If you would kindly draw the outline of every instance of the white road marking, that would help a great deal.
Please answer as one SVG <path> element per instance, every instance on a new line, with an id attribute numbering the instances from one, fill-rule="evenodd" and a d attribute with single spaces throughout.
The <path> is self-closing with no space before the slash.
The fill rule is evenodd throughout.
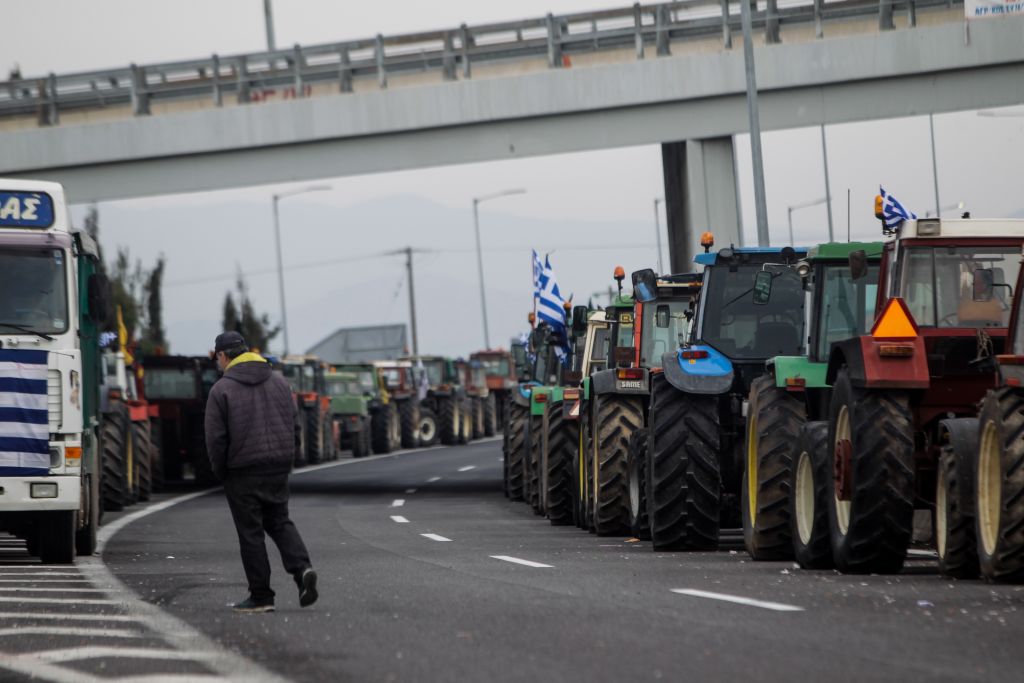
<path id="1" fill-rule="evenodd" d="M 442 536 L 431 533 L 425 533 L 420 535 L 431 540 L 442 542 L 450 542 L 453 540 Z"/>
<path id="2" fill-rule="evenodd" d="M 400 507 L 404 506 L 406 500 L 402 499 L 396 499 L 392 501 L 391 507 Z"/>
<path id="3" fill-rule="evenodd" d="M 48 587 L 34 587 L 13 586 L 9 587 L 0 587 L 0 593 L 21 592 L 55 592 L 60 593 L 64 592 L 83 593 L 105 593 L 105 590 L 96 588 L 87 588 L 65 587 L 60 588 Z"/>
<path id="4" fill-rule="evenodd" d="M 777 611 L 805 611 L 802 607 L 780 603 L 758 600 L 744 597 L 693 589 L 670 589 L 674 593 L 723 601 Z"/>
<path id="5" fill-rule="evenodd" d="M 31 653 L 24 655 L 14 655 L 14 657 L 39 659 L 48 662 L 63 662 L 99 658 L 132 658 L 156 660 L 172 660 L 187 659 L 197 661 L 204 661 L 217 655 L 201 650 L 183 651 L 174 649 L 154 648 L 122 648 L 103 646 L 84 646 L 82 647 L 57 649 Z"/>
<path id="6" fill-rule="evenodd" d="M 472 470 L 476 468 L 476 466 L 474 465 L 467 465 L 469 466 L 465 466 L 458 469 L 459 472 L 464 472 Z"/>
<path id="7" fill-rule="evenodd" d="M 120 601 L 107 599 L 76 599 L 54 598 L 14 597 L 6 597 L 0 596 L 0 603 L 35 603 L 44 604 L 105 605 L 115 605 L 122 604 Z"/>
<path id="8" fill-rule="evenodd" d="M 443 478 L 439 476 L 435 476 L 427 480 L 427 483 L 433 483 L 441 480 Z"/>
<path id="9" fill-rule="evenodd" d="M 397 523 L 404 524 L 409 523 L 409 520 L 402 516 L 395 515 L 390 517 L 392 521 Z"/>
<path id="10" fill-rule="evenodd" d="M 553 568 L 553 565 L 545 564 L 510 556 L 500 555 L 495 556 L 490 556 L 491 558 L 508 562 L 536 568 Z"/>
<path id="11" fill-rule="evenodd" d="M 132 622 L 141 623 L 147 621 L 144 617 L 125 615 L 91 614 L 72 614 L 62 613 L 4 612 L 0 611 L 0 620 L 5 619 L 16 619 L 20 620 L 25 619 L 81 621 L 126 622 Z"/>
<path id="12" fill-rule="evenodd" d="M 83 583 L 90 584 L 89 580 L 84 578 L 69 578 L 67 579 L 30 579 L 26 580 L 14 579 L 0 579 L 0 583 L 14 583 L 21 584 L 28 583 L 32 584 L 55 583 Z"/>
<path id="13" fill-rule="evenodd" d="M 143 637 L 142 632 L 125 629 L 119 629 L 60 627 L 28 626 L 19 626 L 15 628 L 0 629 L 0 636 L 37 635 L 61 635 L 78 636 L 86 638 L 93 637 L 138 638 Z"/>
<path id="14" fill-rule="evenodd" d="M 416 493 L 417 489 L 415 488 L 410 488 L 405 491 L 406 494 L 412 494 Z"/>

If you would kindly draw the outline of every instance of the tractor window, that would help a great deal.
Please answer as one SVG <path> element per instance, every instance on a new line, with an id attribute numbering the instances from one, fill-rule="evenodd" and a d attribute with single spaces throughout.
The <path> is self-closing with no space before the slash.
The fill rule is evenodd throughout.
<path id="1" fill-rule="evenodd" d="M 509 361 L 505 358 L 481 358 L 480 361 L 485 369 L 488 376 L 492 376 L 505 377 L 509 375 Z"/>
<path id="2" fill-rule="evenodd" d="M 282 374 L 288 382 L 293 392 L 298 393 L 302 391 L 302 366 L 291 364 L 284 364 L 282 367 Z"/>
<path id="3" fill-rule="evenodd" d="M 851 280 L 849 266 L 825 266 L 820 283 L 815 284 L 821 288 L 819 325 L 816 354 L 818 360 L 826 360 L 833 343 L 866 333 L 874 322 L 879 270 L 878 265 L 871 265 L 866 276 L 856 281 Z"/>
<path id="4" fill-rule="evenodd" d="M 762 270 L 762 264 L 743 264 L 732 271 L 726 266 L 713 266 L 706 275 L 702 296 L 706 298 L 702 308 L 703 320 L 700 331 L 701 341 L 709 344 L 730 358 L 741 359 L 755 359 L 768 358 L 778 355 L 801 355 L 803 350 L 803 327 L 804 294 L 801 280 L 794 269 L 783 267 L 769 267 L 774 276 L 770 300 L 764 305 L 753 304 L 754 277 Z"/>
<path id="5" fill-rule="evenodd" d="M 594 335 L 593 346 L 591 352 L 591 366 L 598 365 L 602 366 L 606 364 L 609 352 L 609 340 L 610 336 L 608 327 L 604 326 L 594 329 Z"/>
<path id="6" fill-rule="evenodd" d="M 979 328 L 1007 326 L 1012 305 L 1013 288 L 1020 265 L 1020 246 L 970 247 L 937 246 L 933 247 L 908 247 L 905 252 L 899 293 L 903 297 L 917 324 L 921 326 L 946 328 L 955 327 Z M 991 300 L 975 302 L 973 294 L 974 271 L 982 268 L 991 269 L 994 276 L 994 287 Z"/>
<path id="7" fill-rule="evenodd" d="M 675 299 L 667 301 L 657 301 L 644 304 L 643 312 L 640 353 L 640 364 L 645 367 L 659 367 L 664 354 L 677 348 L 685 341 L 689 322 L 686 315 L 690 305 L 690 299 Z"/>
<path id="8" fill-rule="evenodd" d="M 197 392 L 196 378 L 193 369 L 157 368 L 147 368 L 143 378 L 145 393 L 147 400 L 173 399 L 182 400 L 194 400 L 200 398 Z"/>
<path id="9" fill-rule="evenodd" d="M 430 386 L 436 386 L 444 383 L 444 361 L 424 361 L 423 365 L 426 371 L 427 379 Z"/>

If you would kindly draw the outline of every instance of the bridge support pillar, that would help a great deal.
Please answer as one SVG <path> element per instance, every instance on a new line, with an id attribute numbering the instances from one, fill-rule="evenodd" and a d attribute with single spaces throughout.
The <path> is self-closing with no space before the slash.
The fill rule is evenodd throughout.
<path id="1" fill-rule="evenodd" d="M 711 231 L 715 237 L 715 247 L 720 248 L 732 244 L 741 245 L 738 189 L 734 156 L 732 136 L 726 137 L 682 141 L 662 144 L 662 157 L 671 270 L 674 274 L 694 269 L 693 256 L 704 251 L 700 246 L 700 236 L 705 231 Z"/>

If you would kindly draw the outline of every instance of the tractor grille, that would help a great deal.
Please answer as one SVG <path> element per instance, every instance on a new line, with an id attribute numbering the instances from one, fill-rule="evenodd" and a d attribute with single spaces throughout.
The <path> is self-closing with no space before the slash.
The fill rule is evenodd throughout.
<path id="1" fill-rule="evenodd" d="M 62 422 L 62 385 L 60 372 L 55 369 L 49 369 L 47 376 L 47 400 L 49 431 L 54 432 L 58 431 Z"/>

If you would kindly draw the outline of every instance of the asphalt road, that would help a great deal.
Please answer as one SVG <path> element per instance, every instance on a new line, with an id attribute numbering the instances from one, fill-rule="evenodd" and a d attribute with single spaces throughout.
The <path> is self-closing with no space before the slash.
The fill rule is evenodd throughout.
<path id="1" fill-rule="evenodd" d="M 572 527 L 552 527 L 520 503 L 509 503 L 502 495 L 499 440 L 359 461 L 296 473 L 292 481 L 292 516 L 305 539 L 320 577 L 320 602 L 300 610 L 295 589 L 271 545 L 277 612 L 242 616 L 229 609 L 246 591 L 233 528 L 223 495 L 215 491 L 127 523 L 108 543 L 101 559 L 117 579 L 145 600 L 155 634 L 191 651 L 208 669 L 167 668 L 193 681 L 204 671 L 252 681 L 276 675 L 298 681 L 468 681 L 681 680 L 714 681 L 1012 681 L 1024 679 L 1024 587 L 951 582 L 937 576 L 934 559 L 915 556 L 902 575 L 855 577 L 797 570 L 791 563 L 753 563 L 741 549 L 707 553 L 653 553 L 647 543 L 593 536 Z"/>

